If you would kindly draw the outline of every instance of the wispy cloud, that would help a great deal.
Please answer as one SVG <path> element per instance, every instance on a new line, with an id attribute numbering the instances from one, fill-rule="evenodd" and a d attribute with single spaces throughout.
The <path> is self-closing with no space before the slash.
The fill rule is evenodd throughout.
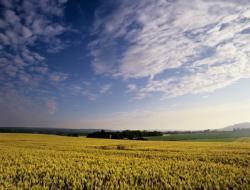
<path id="1" fill-rule="evenodd" d="M 53 44 L 53 49 L 61 49 L 57 46 L 64 47 L 64 45 L 59 36 L 63 33 L 69 30 L 60 19 L 63 15 L 64 5 L 65 1 L 38 1 L 29 0 L 18 3 L 12 0 L 8 1 L 1 1 L 2 11 L 3 16 L 0 20 L 1 33 L 0 34 L 0 41 L 3 49 L 0 54 L 1 58 L 0 62 L 1 68 L 1 73 L 5 76 L 5 80 L 18 79 L 21 81 L 27 82 L 29 78 L 35 78 L 29 73 L 35 71 L 42 76 L 49 71 L 49 67 L 45 62 L 45 58 L 37 49 L 38 45 L 43 46 L 45 50 L 50 51 L 50 45 Z M 55 78 L 53 74 L 52 78 Z"/>
<path id="2" fill-rule="evenodd" d="M 84 95 L 82 96 L 87 97 L 87 99 L 91 101 L 95 101 L 99 98 L 100 98 L 109 92 L 112 88 L 112 84 L 98 84 L 94 82 L 88 82 L 84 81 L 81 83 L 76 85 L 71 85 L 68 87 L 71 94 L 75 96 L 79 96 Z"/>
<path id="3" fill-rule="evenodd" d="M 55 101 L 53 100 L 48 100 L 47 102 L 47 106 L 49 114 L 54 114 L 55 113 L 57 109 L 57 105 Z"/>
<path id="4" fill-rule="evenodd" d="M 93 64 L 96 74 L 112 74 L 113 77 L 120 77 L 127 80 L 134 79 L 147 78 L 148 82 L 145 86 L 136 89 L 137 97 L 142 98 L 154 92 L 161 92 L 164 98 L 174 97 L 189 94 L 205 92 L 211 92 L 217 89 L 225 87 L 241 79 L 250 77 L 250 40 L 249 35 L 250 21 L 250 2 L 246 0 L 238 1 L 230 1 L 218 0 L 208 1 L 202 0 L 180 1 L 172 1 L 158 0 L 156 1 L 120 1 L 114 5 L 116 8 L 112 13 L 105 17 L 102 16 L 107 6 L 101 7 L 97 12 L 96 22 L 94 34 L 98 36 L 97 40 L 91 43 L 90 47 L 93 58 Z M 166 72 L 170 72 L 174 69 L 180 73 L 174 76 L 164 75 Z"/>
<path id="5" fill-rule="evenodd" d="M 60 82 L 65 80 L 69 77 L 68 74 L 63 73 L 59 73 L 53 72 L 55 73 L 51 73 L 49 76 L 50 80 L 54 82 Z"/>
<path id="6" fill-rule="evenodd" d="M 133 92 L 137 91 L 137 85 L 135 84 L 128 84 L 127 87 L 127 91 L 129 92 Z"/>
<path id="7" fill-rule="evenodd" d="M 92 101 L 96 101 L 96 99 L 97 99 L 99 95 L 97 93 L 91 92 L 93 91 L 86 89 L 88 90 L 83 90 L 81 94 L 88 98 L 88 100 Z"/>
<path id="8" fill-rule="evenodd" d="M 101 95 L 102 94 L 106 94 L 109 90 L 110 92 L 110 90 L 112 86 L 111 84 L 106 84 L 102 86 L 100 90 Z"/>
<path id="9" fill-rule="evenodd" d="M 28 96 L 33 99 L 37 96 L 41 96 L 41 101 L 46 102 L 46 97 L 43 96 L 45 92 L 47 97 L 51 87 L 58 89 L 62 88 L 62 84 L 69 76 L 69 75 L 59 71 L 51 71 L 50 66 L 46 61 L 45 52 L 58 52 L 67 46 L 60 36 L 61 35 L 72 30 L 64 24 L 62 19 L 64 15 L 64 8 L 66 1 L 60 1 L 56 0 L 48 1 L 38 1 L 30 0 L 18 2 L 11 0 L 0 1 L 1 10 L 0 27 L 0 42 L 1 46 L 0 57 L 0 65 L 1 83 L 12 83 L 12 85 L 0 85 L 1 91 L 8 91 L 15 90 L 19 92 L 20 97 Z"/>

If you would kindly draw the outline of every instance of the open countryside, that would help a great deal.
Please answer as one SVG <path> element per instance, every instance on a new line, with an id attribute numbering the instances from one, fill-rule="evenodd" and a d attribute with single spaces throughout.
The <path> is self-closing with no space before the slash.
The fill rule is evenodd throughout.
<path id="1" fill-rule="evenodd" d="M 182 189 L 249 189 L 250 178 L 249 177 L 249 164 L 250 144 L 248 138 L 241 138 L 234 142 L 186 142 L 123 140 L 84 138 L 86 137 L 67 137 L 51 135 L 29 134 L 9 134 L 0 134 L 0 189 Z"/>
<path id="2" fill-rule="evenodd" d="M 0 190 L 250 190 L 250 0 L 0 0 Z"/>

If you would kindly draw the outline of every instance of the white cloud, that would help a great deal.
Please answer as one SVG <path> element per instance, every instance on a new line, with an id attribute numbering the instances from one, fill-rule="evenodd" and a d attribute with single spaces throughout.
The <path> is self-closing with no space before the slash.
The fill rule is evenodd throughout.
<path id="1" fill-rule="evenodd" d="M 128 90 L 128 92 L 133 92 L 137 90 L 137 86 L 134 84 L 128 84 L 127 88 Z"/>
<path id="2" fill-rule="evenodd" d="M 83 95 L 85 97 L 89 100 L 91 101 L 95 101 L 99 98 L 100 98 L 109 92 L 110 92 L 111 88 L 112 88 L 112 84 L 97 84 L 96 82 L 92 81 L 93 82 L 82 81 L 80 84 L 70 85 L 68 87 L 69 92 L 73 95 L 75 96 L 79 96 Z"/>
<path id="3" fill-rule="evenodd" d="M 88 98 L 88 100 L 92 101 L 96 101 L 97 97 L 98 99 L 98 94 L 94 94 L 96 93 L 89 91 L 91 90 L 85 90 L 81 93 Z"/>
<path id="4" fill-rule="evenodd" d="M 55 72 L 51 74 L 50 73 L 49 77 L 51 81 L 56 82 L 60 82 L 65 80 L 69 77 L 68 74 L 62 73 L 55 73 Z"/>
<path id="5" fill-rule="evenodd" d="M 137 96 L 142 98 L 149 94 L 157 91 L 163 93 L 163 97 L 174 97 L 190 93 L 211 92 L 219 88 L 225 87 L 242 78 L 250 78 L 250 43 L 249 32 L 245 33 L 241 31 L 247 31 L 250 27 L 249 17 L 250 5 L 250 1 L 231 1 L 215 0 L 211 1 L 201 0 L 181 1 L 183 0 L 173 1 L 158 0 L 156 1 L 119 1 L 116 11 L 104 18 L 100 16 L 105 7 L 103 7 L 96 13 L 97 17 L 95 28 L 95 33 L 100 37 L 90 46 L 94 60 L 93 64 L 97 74 L 110 74 L 127 79 L 149 78 L 148 82 L 145 87 L 137 88 Z M 164 72 L 171 72 L 171 69 L 179 70 L 180 74 L 173 76 L 168 76 L 157 79 L 158 74 L 164 76 Z M 109 44 L 111 51 L 106 48 L 106 44 Z"/>
<path id="6" fill-rule="evenodd" d="M 54 114 L 57 108 L 57 103 L 53 100 L 46 101 L 54 96 L 55 90 L 65 92 L 66 86 L 66 81 L 69 77 L 69 75 L 59 71 L 51 71 L 50 65 L 46 62 L 46 58 L 42 54 L 42 52 L 58 52 L 68 46 L 65 44 L 69 42 L 62 41 L 60 35 L 66 32 L 71 32 L 71 28 L 65 26 L 63 19 L 64 4 L 67 1 L 63 1 L 54 0 L 50 1 L 44 0 L 40 1 L 32 0 L 27 0 L 19 2 L 12 0 L 2 0 L 0 2 L 2 17 L 0 20 L 0 26 L 1 30 L 0 35 L 0 58 L 0 81 L 2 85 L 0 87 L 0 92 L 10 92 L 15 91 L 15 96 L 11 95 L 8 100 L 14 103 L 17 96 L 22 105 L 12 103 L 8 108 L 10 110 L 4 110 L 9 116 L 13 115 L 13 120 L 19 120 L 18 115 L 15 111 L 18 108 L 23 106 L 20 112 L 20 117 L 24 117 L 26 121 L 32 119 L 22 115 L 21 111 L 26 109 L 24 105 L 28 101 L 21 101 L 28 99 L 31 101 L 26 104 L 33 104 L 28 107 L 33 107 L 31 112 L 33 111 L 38 115 L 39 112 L 45 115 L 49 112 L 50 114 Z M 61 97 L 65 95 L 65 93 L 60 93 Z M 0 95 L 3 100 L 5 95 Z M 42 51 L 38 49 L 42 47 Z"/>
<path id="7" fill-rule="evenodd" d="M 48 52 L 58 52 L 67 46 L 61 39 L 59 35 L 63 33 L 72 30 L 68 27 L 65 27 L 62 19 L 63 15 L 65 1 L 59 1 L 55 0 L 49 1 L 41 1 L 29 0 L 18 2 L 11 0 L 2 0 L 0 4 L 3 17 L 0 20 L 0 26 L 1 30 L 0 37 L 1 48 L 0 57 L 0 64 L 1 68 L 0 73 L 1 77 L 0 79 L 2 84 L 10 82 L 14 84 L 10 86 L 1 85 L 1 91 L 6 91 L 15 89 L 19 90 L 20 96 L 30 94 L 30 98 L 35 99 L 34 94 L 38 94 L 42 96 L 50 88 L 61 90 L 63 85 L 62 83 L 70 76 L 62 72 L 57 71 L 51 72 L 50 67 L 39 49 L 41 47 Z"/>
<path id="8" fill-rule="evenodd" d="M 109 90 L 110 92 L 110 90 L 112 86 L 111 84 L 106 84 L 102 86 L 100 90 L 101 95 L 102 94 L 106 94 Z"/>
<path id="9" fill-rule="evenodd" d="M 10 10 L 6 10 L 4 16 L 7 22 L 11 24 L 14 24 L 20 21 L 20 19 L 16 14 L 14 11 Z"/>
<path id="10" fill-rule="evenodd" d="M 61 50 L 65 45 L 60 41 L 62 40 L 57 36 L 68 30 L 59 19 L 63 16 L 63 4 L 56 1 L 38 1 L 29 0 L 18 3 L 14 1 L 11 0 L 7 1 L 1 1 L 0 3 L 4 17 L 0 21 L 0 25 L 2 29 L 0 36 L 0 42 L 3 47 L 0 56 L 9 61 L 5 61 L 1 63 L 6 65 L 1 72 L 7 74 L 6 80 L 9 80 L 8 77 L 14 77 L 14 74 L 8 75 L 8 70 L 4 70 L 7 68 L 16 67 L 16 72 L 20 74 L 24 74 L 27 68 L 44 67 L 48 70 L 48 66 L 42 62 L 46 59 L 36 51 L 37 44 L 42 43 L 48 52 L 52 48 L 50 48 L 49 44 L 53 43 L 53 49 Z M 51 19 L 52 17 L 57 19 L 57 21 Z M 14 9 L 11 8 L 15 5 Z"/>
<path id="11" fill-rule="evenodd" d="M 22 26 L 22 36 L 23 34 L 24 38 L 28 38 L 32 36 L 32 31 L 28 28 L 24 26 Z"/>

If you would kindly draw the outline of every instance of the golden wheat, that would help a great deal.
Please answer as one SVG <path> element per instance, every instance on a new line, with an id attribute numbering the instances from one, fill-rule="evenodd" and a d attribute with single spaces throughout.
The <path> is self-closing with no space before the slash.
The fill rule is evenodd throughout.
<path id="1" fill-rule="evenodd" d="M 6 134 L 0 134 L 0 189 L 220 189 L 249 189 L 249 165 L 250 145 L 249 141 L 237 142 L 163 142 L 140 141 L 118 140 L 110 140 L 64 137 L 48 135 Z"/>

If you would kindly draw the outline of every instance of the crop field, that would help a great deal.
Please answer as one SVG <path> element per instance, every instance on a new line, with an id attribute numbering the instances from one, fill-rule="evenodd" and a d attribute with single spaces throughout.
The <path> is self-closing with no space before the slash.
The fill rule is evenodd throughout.
<path id="1" fill-rule="evenodd" d="M 236 141 L 242 137 L 246 137 L 250 139 L 250 130 L 240 130 L 238 131 L 227 131 L 199 133 L 190 133 L 176 134 L 172 134 L 160 136 L 147 137 L 148 140 L 161 141 L 208 141 L 206 142 L 213 141 L 223 142 Z"/>
<path id="2" fill-rule="evenodd" d="M 250 179 L 249 167 L 250 157 L 250 142 L 245 138 L 239 140 L 234 142 L 201 142 L 143 141 L 92 139 L 81 137 L 66 137 L 50 135 L 14 134 L 0 134 L 0 189 L 92 189 L 190 189 L 249 189 Z"/>

